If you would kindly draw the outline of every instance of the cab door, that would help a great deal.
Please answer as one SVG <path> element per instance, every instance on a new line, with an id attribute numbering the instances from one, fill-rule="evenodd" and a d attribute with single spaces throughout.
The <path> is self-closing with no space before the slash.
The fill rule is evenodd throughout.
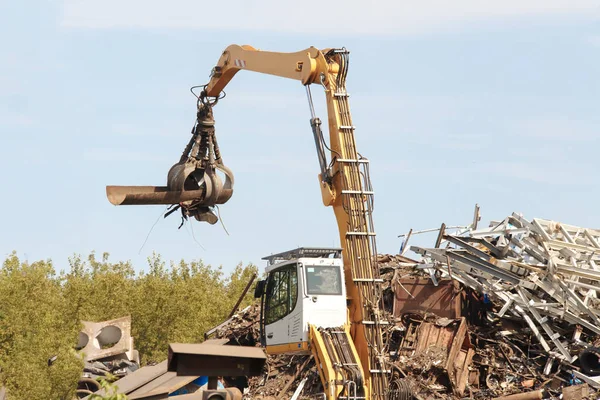
<path id="1" fill-rule="evenodd" d="M 264 329 L 265 341 L 267 346 L 284 345 L 291 342 L 290 333 L 291 318 L 298 304 L 298 285 L 297 264 L 290 264 L 277 269 L 270 272 L 267 281 L 265 293 L 264 308 Z"/>

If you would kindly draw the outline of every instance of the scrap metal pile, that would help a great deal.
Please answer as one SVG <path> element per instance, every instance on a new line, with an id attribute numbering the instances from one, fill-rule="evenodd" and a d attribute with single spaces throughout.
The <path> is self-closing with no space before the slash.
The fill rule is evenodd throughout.
<path id="1" fill-rule="evenodd" d="M 322 391 L 320 380 L 312 356 L 304 355 L 277 355 L 268 357 L 262 376 L 248 378 L 246 384 L 247 388 L 244 394 L 244 399 L 273 399 L 278 398 L 289 399 L 298 391 L 297 400 L 310 399 Z M 218 328 L 214 334 L 216 338 L 228 339 L 228 345 L 255 346 L 260 347 L 260 333 L 259 328 L 260 308 L 258 304 L 253 304 L 240 311 Z"/>
<path id="2" fill-rule="evenodd" d="M 397 255 L 378 255 L 378 262 L 384 285 L 385 311 L 391 323 L 385 334 L 388 362 L 395 377 L 391 384 L 409 385 L 415 399 L 576 399 L 591 398 L 600 387 L 600 303 L 597 292 L 600 288 L 600 231 L 542 219 L 528 220 L 515 213 L 502 221 L 492 223 L 481 230 L 474 224 L 452 234 L 442 225 L 434 248 L 411 246 L 410 250 L 421 255 L 420 259 Z M 323 390 L 311 356 L 269 356 L 262 376 L 248 379 L 245 398 L 262 398 L 303 399 L 316 398 Z M 215 330 L 216 337 L 228 339 L 230 344 L 260 347 L 259 306 L 255 304 L 239 312 Z"/>
<path id="3" fill-rule="evenodd" d="M 389 320 L 395 320 L 394 315 L 411 315 L 411 320 L 402 321 L 401 316 L 386 334 L 391 365 L 395 365 L 394 374 L 400 374 L 401 385 L 411 384 L 415 393 L 439 393 L 438 383 L 431 388 L 428 384 L 420 385 L 418 377 L 431 375 L 431 371 L 439 371 L 442 375 L 444 367 L 454 362 L 459 357 L 466 355 L 463 349 L 469 341 L 465 318 L 445 318 L 439 326 L 419 321 L 418 311 L 423 304 L 427 307 L 428 301 L 422 294 L 429 295 L 428 288 L 424 289 L 416 286 L 432 286 L 433 292 L 446 294 L 447 284 L 441 292 L 430 283 L 428 279 L 404 276 L 420 274 L 414 267 L 418 262 L 402 256 L 380 255 L 378 259 L 387 299 L 385 312 Z M 322 398 L 323 388 L 312 356 L 300 355 L 269 355 L 262 376 L 248 378 L 244 399 L 309 399 Z M 228 320 L 212 331 L 216 338 L 227 339 L 229 345 L 260 346 L 260 330 L 259 326 L 260 308 L 258 304 L 253 304 L 234 315 Z M 457 368 L 449 367 L 454 381 L 464 390 L 468 373 L 467 365 L 470 359 L 464 358 L 464 368 L 459 372 Z M 405 287 L 416 292 L 415 302 L 401 301 L 402 295 L 397 295 L 399 282 L 404 282 Z M 418 340 L 415 334 L 426 327 L 431 335 L 420 333 L 419 338 L 437 338 L 437 353 L 432 356 L 427 340 Z M 454 316 L 456 302 L 448 302 L 452 308 L 452 314 L 445 313 L 438 306 L 440 314 Z M 413 336 L 405 335 L 404 323 L 409 326 Z M 436 356 L 442 357 L 447 364 L 441 365 Z M 400 343 L 403 351 L 398 351 Z M 400 393 L 403 388 L 396 388 Z M 458 345 L 452 346 L 455 341 Z M 410 308 L 414 304 L 416 308 Z"/>
<path id="4" fill-rule="evenodd" d="M 432 281 L 439 285 L 441 279 L 459 283 L 466 303 L 462 306 L 462 314 L 472 322 L 472 341 L 476 346 L 468 389 L 486 398 L 513 392 L 529 391 L 531 398 L 560 398 L 571 398 L 572 385 L 584 383 L 594 389 L 600 389 L 600 356 L 599 341 L 600 329 L 598 292 L 600 288 L 600 231 L 543 219 L 526 220 L 522 215 L 514 214 L 499 222 L 493 222 L 486 228 L 477 230 L 475 225 L 451 235 L 442 226 L 434 248 L 412 246 L 411 250 L 423 256 L 415 268 L 428 273 Z"/>
<path id="5" fill-rule="evenodd" d="M 406 257 L 406 241 L 400 255 L 378 255 L 377 263 L 383 283 L 384 316 L 390 323 L 384 333 L 386 364 L 392 372 L 390 391 L 399 394 L 410 392 L 416 400 L 445 399 L 576 399 L 593 398 L 600 386 L 600 230 L 578 227 L 544 219 L 528 220 L 521 215 L 514 214 L 485 228 L 477 228 L 478 212 L 470 227 L 448 228 L 442 224 L 437 237 L 434 247 L 411 246 L 410 250 L 420 255 L 420 259 Z M 78 391 L 80 398 L 98 390 L 97 378 L 108 373 L 127 380 L 144 371 L 139 368 L 139 356 L 133 346 L 130 317 L 102 322 L 84 322 L 77 349 L 84 353 L 86 363 Z M 269 357 L 259 376 L 223 377 L 225 386 L 243 389 L 245 399 L 321 399 L 323 390 L 314 360 L 311 355 L 274 355 Z M 207 332 L 205 339 L 213 335 L 221 344 L 260 347 L 260 306 L 256 303 L 232 315 L 228 320 Z M 245 295 L 254 280 L 255 275 L 244 290 Z M 189 381 L 177 381 L 177 385 L 188 385 Z M 391 394 L 390 400 L 405 398 Z M 166 363 L 159 372 L 167 374 Z M 171 372 L 170 379 L 180 379 Z"/>

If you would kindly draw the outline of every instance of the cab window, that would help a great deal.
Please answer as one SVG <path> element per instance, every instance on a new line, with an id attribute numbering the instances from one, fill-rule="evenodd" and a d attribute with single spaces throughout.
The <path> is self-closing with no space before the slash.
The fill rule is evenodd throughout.
<path id="1" fill-rule="evenodd" d="M 296 305 L 298 294 L 297 269 L 295 264 L 270 272 L 267 285 L 266 300 L 265 324 L 270 324 L 279 320 L 293 311 Z"/>
<path id="2" fill-rule="evenodd" d="M 306 271 L 307 293 L 311 295 L 338 295 L 342 294 L 342 285 L 340 268 L 336 266 L 306 266 Z"/>

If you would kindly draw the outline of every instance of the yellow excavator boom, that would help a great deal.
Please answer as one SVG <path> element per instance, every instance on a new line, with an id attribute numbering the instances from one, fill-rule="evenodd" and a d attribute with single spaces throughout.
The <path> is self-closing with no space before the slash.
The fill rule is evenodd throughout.
<path id="1" fill-rule="evenodd" d="M 238 71 L 245 70 L 268 74 L 291 79 L 300 80 L 302 84 L 319 83 L 320 75 L 328 73 L 328 66 L 322 52 L 313 47 L 294 53 L 287 53 L 263 51 L 258 50 L 248 45 L 230 45 L 223 52 L 216 65 L 211 72 L 211 78 L 205 90 L 208 97 L 218 97 Z"/>

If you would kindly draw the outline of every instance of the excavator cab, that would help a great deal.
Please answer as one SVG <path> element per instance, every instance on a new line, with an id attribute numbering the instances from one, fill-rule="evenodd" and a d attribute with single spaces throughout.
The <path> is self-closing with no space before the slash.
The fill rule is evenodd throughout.
<path id="1" fill-rule="evenodd" d="M 342 248 L 311 248 L 304 247 L 264 257 L 268 264 L 266 269 L 267 277 L 256 285 L 254 296 L 261 299 L 261 315 L 260 319 L 261 343 L 269 354 L 296 353 L 309 354 L 309 324 L 322 328 L 331 328 L 343 326 L 347 321 L 346 289 L 344 283 L 343 264 L 341 256 Z"/>

